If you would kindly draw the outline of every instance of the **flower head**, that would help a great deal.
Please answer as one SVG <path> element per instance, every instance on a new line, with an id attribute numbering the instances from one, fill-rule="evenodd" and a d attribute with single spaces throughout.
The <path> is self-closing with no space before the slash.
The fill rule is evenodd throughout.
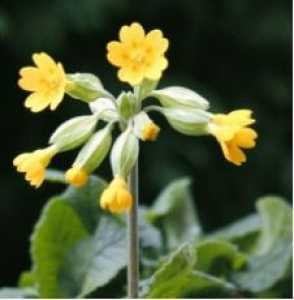
<path id="1" fill-rule="evenodd" d="M 166 69 L 168 65 L 168 61 L 164 56 L 164 54 L 168 48 L 168 41 L 165 37 L 164 39 L 161 30 L 153 30 L 146 34 L 145 33 L 143 27 L 137 23 L 133 23 L 129 26 L 123 26 L 120 30 L 119 35 L 120 41 L 113 41 L 108 43 L 107 48 L 107 57 L 110 63 L 119 68 L 118 76 L 121 81 L 126 82 L 134 86 L 140 84 L 144 78 L 152 80 L 159 80 L 162 74 L 162 71 Z"/>
<path id="2" fill-rule="evenodd" d="M 238 166 L 239 166 L 246 161 L 246 155 L 242 149 L 249 149 L 255 147 L 257 135 L 256 131 L 248 127 L 248 126 L 252 124 L 256 121 L 251 118 L 252 111 L 244 109 L 240 109 L 232 112 L 226 115 L 224 114 L 218 114 L 214 115 L 211 122 L 208 127 L 210 133 L 215 136 L 221 147 L 224 155 L 227 160 Z"/>
<path id="3" fill-rule="evenodd" d="M 39 53 L 33 54 L 33 60 L 37 67 L 23 67 L 20 71 L 20 75 L 21 77 L 18 82 L 18 85 L 24 90 L 31 92 L 31 94 L 26 98 L 25 105 L 28 108 L 33 112 L 39 112 L 43 110 L 49 106 L 51 110 L 55 110 L 62 100 L 64 96 L 66 84 L 66 76 L 63 67 L 61 63 L 56 63 L 47 53 Z"/>
<path id="4" fill-rule="evenodd" d="M 81 168 L 76 166 L 74 166 L 68 170 L 67 171 L 65 174 L 66 181 L 70 184 L 76 187 L 80 187 L 86 184 L 88 180 L 89 175 Z"/>
<path id="5" fill-rule="evenodd" d="M 145 141 L 155 141 L 157 138 L 160 131 L 160 129 L 155 123 L 151 121 L 152 122 L 146 123 L 142 131 L 142 140 Z"/>
<path id="6" fill-rule="evenodd" d="M 110 184 L 104 191 L 102 195 L 100 200 L 100 204 L 101 208 L 110 210 L 113 213 L 121 213 L 127 210 L 132 206 L 132 202 L 133 202 L 132 196 L 129 191 L 127 185 L 125 181 L 122 177 L 116 176 Z"/>
<path id="7" fill-rule="evenodd" d="M 31 185 L 36 187 L 36 188 L 40 187 L 43 182 L 45 177 L 45 173 L 46 169 L 54 155 L 57 153 L 57 149 L 54 145 L 44 149 L 37 150 L 31 153 L 24 153 L 19 155 L 14 159 L 13 164 L 17 169 L 18 172 L 26 173 L 25 178 Z"/>

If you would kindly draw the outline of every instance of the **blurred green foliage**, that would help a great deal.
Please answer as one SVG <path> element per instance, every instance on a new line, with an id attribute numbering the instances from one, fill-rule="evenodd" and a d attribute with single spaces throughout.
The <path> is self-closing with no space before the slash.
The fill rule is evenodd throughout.
<path id="1" fill-rule="evenodd" d="M 141 202 L 151 205 L 151 200 L 171 179 L 184 175 L 194 177 L 194 194 L 204 228 L 209 231 L 245 215 L 253 210 L 255 199 L 263 194 L 276 193 L 290 199 L 292 191 L 291 164 L 291 78 L 291 2 L 286 0 L 246 0 L 217 1 L 197 0 L 155 0 L 143 1 L 125 0 L 35 1 L 1 0 L 0 7 L 1 92 L 2 104 L 1 129 L 2 137 L 0 169 L 1 184 L 0 222 L 2 245 L 0 284 L 5 285 L 14 285 L 20 271 L 29 268 L 28 237 L 40 211 L 49 195 L 59 191 L 59 187 L 46 186 L 38 191 L 32 190 L 12 168 L 11 161 L 16 154 L 45 145 L 49 135 L 61 122 L 69 117 L 87 112 L 87 107 L 76 101 L 65 101 L 56 113 L 46 112 L 34 116 L 23 108 L 24 92 L 17 87 L 18 69 L 22 66 L 31 64 L 31 53 L 44 50 L 63 63 L 67 72 L 92 72 L 97 74 L 109 90 L 118 92 L 122 85 L 116 80 L 116 70 L 105 60 L 105 46 L 108 41 L 116 38 L 119 26 L 138 20 L 148 29 L 161 28 L 170 41 L 168 55 L 170 64 L 160 85 L 179 84 L 194 89 L 208 98 L 214 111 L 229 111 L 240 107 L 249 108 L 255 111 L 259 136 L 257 147 L 249 153 L 247 164 L 239 168 L 229 164 L 223 158 L 220 150 L 213 138 L 194 138 L 182 136 L 171 130 L 164 120 L 154 116 L 163 129 L 157 143 L 143 144 L 140 163 Z M 67 168 L 74 156 L 69 153 L 57 158 L 54 167 Z M 99 171 L 100 175 L 110 179 L 109 163 L 105 163 Z"/>

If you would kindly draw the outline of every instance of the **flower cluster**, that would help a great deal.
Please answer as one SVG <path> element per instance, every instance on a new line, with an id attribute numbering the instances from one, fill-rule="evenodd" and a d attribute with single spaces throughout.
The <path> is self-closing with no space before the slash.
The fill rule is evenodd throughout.
<path id="1" fill-rule="evenodd" d="M 141 24 L 134 23 L 129 26 L 123 26 L 119 33 L 119 41 L 113 41 L 107 44 L 107 58 L 111 64 L 119 68 L 118 77 L 121 81 L 129 83 L 132 87 L 131 91 L 123 92 L 116 97 L 106 90 L 97 76 L 87 73 L 66 74 L 61 63 L 57 63 L 46 53 L 33 54 L 34 67 L 25 67 L 20 70 L 19 86 L 30 93 L 25 102 L 25 106 L 33 112 L 39 112 L 49 107 L 53 111 L 63 101 L 65 93 L 72 98 L 87 103 L 90 111 L 89 115 L 79 116 L 68 120 L 57 128 L 50 138 L 48 147 L 29 153 L 18 155 L 13 162 L 19 172 L 25 173 L 25 178 L 32 186 L 39 187 L 44 181 L 46 169 L 53 157 L 58 153 L 71 150 L 82 146 L 80 151 L 72 165 L 65 173 L 65 180 L 70 184 L 78 188 L 86 184 L 91 173 L 98 168 L 109 152 L 113 174 L 113 179 L 102 195 L 100 201 L 101 207 L 115 213 L 121 213 L 129 209 L 132 204 L 132 198 L 126 182 L 130 172 L 138 158 L 139 152 L 139 140 L 146 141 L 155 141 L 159 134 L 160 129 L 150 117 L 149 113 L 153 111 L 161 113 L 175 130 L 183 134 L 193 136 L 210 135 L 214 136 L 220 145 L 225 158 L 230 162 L 239 166 L 247 160 L 243 149 L 249 149 L 254 147 L 257 134 L 250 126 L 255 122 L 252 118 L 252 110 L 242 109 L 225 114 L 214 114 L 208 111 L 210 103 L 196 92 L 184 87 L 174 86 L 156 89 L 163 72 L 168 67 L 168 62 L 165 56 L 169 43 L 160 30 L 153 30 L 146 34 Z M 121 133 L 113 142 L 112 134 L 115 125 L 119 126 Z M 159 105 L 151 105 L 145 104 L 150 97 L 157 99 Z M 103 125 L 98 127 L 102 120 Z"/>

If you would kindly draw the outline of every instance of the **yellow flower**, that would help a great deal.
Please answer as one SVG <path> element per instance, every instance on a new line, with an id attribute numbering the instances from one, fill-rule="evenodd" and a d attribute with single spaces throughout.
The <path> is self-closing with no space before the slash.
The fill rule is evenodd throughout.
<path id="1" fill-rule="evenodd" d="M 101 208 L 110 210 L 113 213 L 121 213 L 131 208 L 133 200 L 128 188 L 127 184 L 123 178 L 119 176 L 116 176 L 110 184 L 104 191 L 102 195 L 100 200 L 100 204 Z"/>
<path id="2" fill-rule="evenodd" d="M 48 54 L 41 52 L 43 53 L 37 53 L 32 56 L 33 60 L 37 67 L 24 67 L 20 70 L 20 74 L 21 78 L 19 79 L 18 84 L 22 89 L 27 91 L 32 92 L 26 99 L 25 103 L 25 107 L 29 108 L 33 112 L 39 112 L 43 110 L 50 105 L 50 110 L 55 110 L 60 103 L 63 99 L 65 91 L 66 83 L 66 76 L 63 67 L 61 63 L 56 63 Z"/>
<path id="3" fill-rule="evenodd" d="M 153 30 L 145 35 L 143 27 L 137 23 L 133 23 L 129 26 L 123 26 L 120 30 L 119 35 L 120 41 L 112 41 L 107 44 L 107 57 L 110 63 L 119 68 L 118 76 L 121 81 L 127 82 L 133 86 L 141 83 L 144 78 L 152 80 L 159 80 L 162 74 L 162 71 L 166 69 L 168 65 L 168 61 L 164 56 L 164 54 L 168 48 L 169 43 L 160 30 Z"/>
<path id="4" fill-rule="evenodd" d="M 155 123 L 151 122 L 150 122 L 146 124 L 145 125 L 142 131 L 142 137 L 141 137 L 143 141 L 154 141 L 156 140 L 158 135 L 160 131 L 160 129 Z"/>
<path id="5" fill-rule="evenodd" d="M 57 153 L 57 149 L 54 145 L 44 149 L 37 150 L 31 153 L 24 153 L 19 155 L 14 159 L 13 164 L 17 169 L 18 172 L 26 173 L 25 178 L 31 185 L 36 187 L 36 188 L 40 187 L 43 182 L 45 177 L 45 173 L 46 169 L 54 155 Z"/>
<path id="6" fill-rule="evenodd" d="M 74 166 L 68 170 L 67 171 L 65 175 L 66 181 L 70 184 L 76 187 L 80 187 L 86 184 L 88 180 L 88 175 L 82 168 L 75 166 Z"/>
<path id="7" fill-rule="evenodd" d="M 252 111 L 244 109 L 240 109 L 232 112 L 226 115 L 224 114 L 218 114 L 214 115 L 211 122 L 208 127 L 210 133 L 215 136 L 221 147 L 224 155 L 227 160 L 238 166 L 247 161 L 246 160 L 246 155 L 242 149 L 249 149 L 255 147 L 257 135 L 256 131 L 248 127 L 248 126 L 256 122 L 251 117 Z"/>

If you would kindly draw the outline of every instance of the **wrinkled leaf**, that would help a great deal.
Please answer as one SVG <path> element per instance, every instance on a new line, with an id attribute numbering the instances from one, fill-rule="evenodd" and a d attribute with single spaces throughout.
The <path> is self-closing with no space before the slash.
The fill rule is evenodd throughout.
<path id="1" fill-rule="evenodd" d="M 127 249 L 125 224 L 122 224 L 119 220 L 110 216 L 101 218 L 95 234 L 87 239 L 82 241 L 66 255 L 63 269 L 62 269 L 60 278 L 61 284 L 65 289 L 71 291 L 70 297 L 78 297 L 79 298 L 89 294 L 98 288 L 106 284 L 117 275 L 120 270 L 127 265 Z"/>
<path id="2" fill-rule="evenodd" d="M 244 254 L 240 253 L 236 246 L 228 242 L 216 240 L 209 240 L 197 244 L 196 248 L 196 252 L 197 260 L 195 265 L 195 269 L 210 273 L 216 275 L 224 275 L 227 270 L 239 269 L 243 266 L 246 261 L 246 257 Z"/>
<path id="3" fill-rule="evenodd" d="M 144 283 L 142 293 L 146 298 L 183 298 L 190 295 L 196 296 L 197 295 L 208 289 L 220 289 L 229 292 L 235 291 L 234 285 L 222 279 L 204 272 L 197 270 L 197 262 L 202 259 L 197 254 L 197 250 L 192 244 L 181 247 L 171 255 L 167 259 L 149 280 Z"/>
<path id="4" fill-rule="evenodd" d="M 107 184 L 105 181 L 95 176 L 91 176 L 89 179 L 87 184 L 81 188 L 69 187 L 66 190 L 59 198 L 69 204 L 75 211 L 79 216 L 82 222 L 86 227 L 88 231 L 92 233 L 96 230 L 97 223 L 101 215 L 99 203 L 100 196 Z"/>
<path id="5" fill-rule="evenodd" d="M 42 213 L 42 215 L 35 228 L 32 237 L 31 251 L 32 255 L 32 259 L 34 266 L 34 272 L 40 296 L 46 298 L 50 298 L 66 297 L 70 291 L 65 290 L 60 286 L 58 278 L 59 274 L 64 262 L 64 258 L 67 252 L 79 241 L 88 236 L 86 229 L 80 220 L 73 208 L 68 204 L 57 198 L 53 198 L 46 206 Z"/>
<path id="6" fill-rule="evenodd" d="M 159 196 L 150 210 L 147 215 L 148 219 L 152 222 L 156 222 L 160 221 L 163 225 L 164 232 L 167 242 L 167 246 L 169 249 L 173 249 L 177 247 L 181 244 L 188 241 L 196 240 L 201 233 L 201 229 L 194 205 L 189 186 L 190 186 L 190 181 L 187 177 L 174 181 L 167 186 Z"/>
<path id="7" fill-rule="evenodd" d="M 261 224 L 261 220 L 259 214 L 252 214 L 247 216 L 212 233 L 204 237 L 206 239 L 220 239 L 232 242 L 237 245 L 243 251 L 249 253 L 253 251 L 260 231 Z"/>
<path id="8" fill-rule="evenodd" d="M 255 249 L 255 255 L 250 257 L 247 269 L 234 275 L 234 279 L 241 289 L 255 293 L 265 291 L 272 288 L 275 285 L 283 280 L 287 280 L 290 275 L 292 254 L 292 209 L 282 198 L 276 197 L 264 197 L 257 202 L 257 206 L 262 222 L 261 229 L 261 233 Z"/>

